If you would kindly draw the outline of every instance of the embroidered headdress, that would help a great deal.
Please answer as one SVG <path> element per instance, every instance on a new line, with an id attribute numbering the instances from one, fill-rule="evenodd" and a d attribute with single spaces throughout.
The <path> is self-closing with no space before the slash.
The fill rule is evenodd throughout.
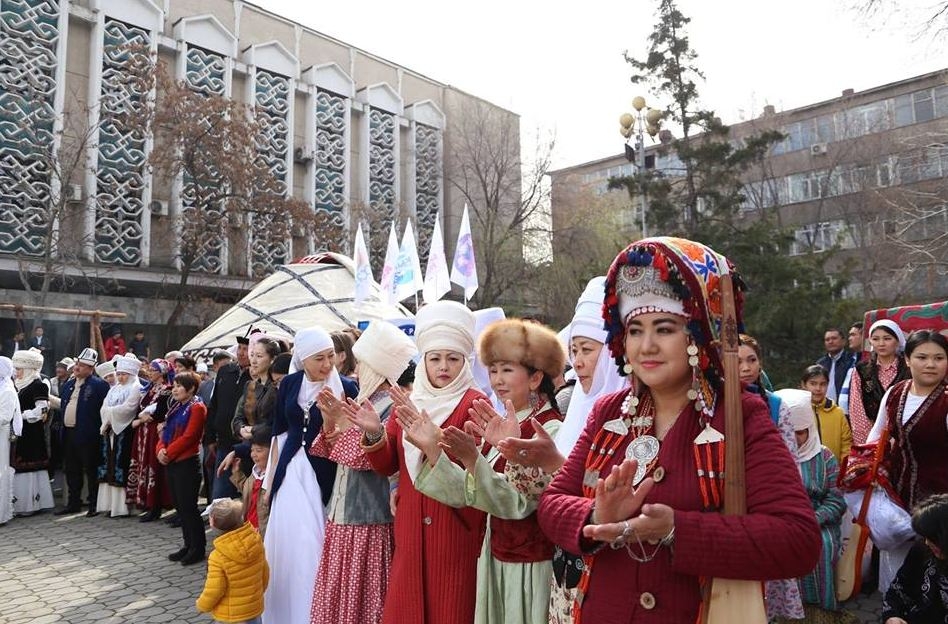
<path id="1" fill-rule="evenodd" d="M 742 332 L 743 284 L 729 260 L 703 244 L 681 238 L 655 237 L 634 242 L 617 255 L 608 272 L 602 313 L 608 334 L 607 341 L 610 351 L 621 371 L 624 364 L 624 343 L 625 327 L 631 317 L 650 312 L 666 312 L 683 317 L 697 353 L 691 354 L 692 366 L 700 368 L 704 378 L 697 398 L 703 412 L 708 415 L 713 411 L 714 398 L 721 385 L 723 366 L 719 351 L 719 341 L 722 310 L 721 306 L 720 275 L 731 272 L 734 285 L 738 329 Z"/>

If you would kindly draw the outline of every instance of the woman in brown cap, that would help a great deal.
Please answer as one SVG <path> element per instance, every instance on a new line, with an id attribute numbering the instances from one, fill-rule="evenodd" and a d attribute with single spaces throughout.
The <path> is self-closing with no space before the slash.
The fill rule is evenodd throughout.
<path id="1" fill-rule="evenodd" d="M 519 319 L 510 319 L 488 326 L 479 342 L 479 356 L 489 372 L 492 391 L 506 406 L 506 415 L 500 416 L 486 400 L 476 401 L 474 426 L 468 428 L 484 439 L 484 447 L 479 449 L 471 435 L 453 427 L 445 429 L 442 447 L 462 465 L 444 461 L 423 468 L 415 484 L 425 494 L 453 506 L 470 506 L 490 514 L 478 564 L 477 584 L 478 590 L 474 621 L 479 624 L 525 624 L 546 621 L 548 616 L 552 569 L 553 545 L 539 529 L 535 512 L 540 492 L 550 480 L 534 479 L 531 487 L 517 486 L 528 480 L 518 479 L 509 481 L 505 475 L 506 461 L 496 448 L 496 443 L 506 437 L 530 438 L 540 428 L 553 438 L 563 421 L 555 403 L 553 378 L 563 373 L 565 352 L 556 334 L 540 324 Z"/>

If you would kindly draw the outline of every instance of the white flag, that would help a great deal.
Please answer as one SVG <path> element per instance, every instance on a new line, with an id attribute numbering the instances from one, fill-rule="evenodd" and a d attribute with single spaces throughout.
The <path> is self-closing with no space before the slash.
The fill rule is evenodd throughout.
<path id="1" fill-rule="evenodd" d="M 391 304 L 396 302 L 395 295 L 395 280 L 399 251 L 398 247 L 394 221 L 391 225 L 380 283 L 381 291 L 381 297 L 384 302 Z"/>
<path id="2" fill-rule="evenodd" d="M 353 261 L 355 265 L 355 288 L 354 301 L 357 306 L 369 297 L 373 280 L 369 257 L 361 224 L 359 224 L 357 231 L 355 240 Z"/>
<path id="3" fill-rule="evenodd" d="M 478 280 L 476 268 L 475 257 L 467 204 L 465 204 L 451 271 L 450 280 L 464 289 L 465 300 L 469 300 L 478 289 Z"/>
<path id="4" fill-rule="evenodd" d="M 395 272 L 395 300 L 400 301 L 412 297 L 422 288 L 423 282 L 416 242 L 411 221 L 409 220 L 404 231 Z"/>
<path id="5" fill-rule="evenodd" d="M 443 236 L 441 231 L 440 216 L 437 214 L 432 234 L 423 288 L 424 303 L 431 303 L 438 300 L 451 289 L 449 272 L 444 251 Z"/>

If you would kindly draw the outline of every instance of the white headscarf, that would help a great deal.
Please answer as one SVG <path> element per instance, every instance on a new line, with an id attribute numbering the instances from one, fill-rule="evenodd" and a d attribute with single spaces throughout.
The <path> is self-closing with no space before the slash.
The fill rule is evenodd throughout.
<path id="1" fill-rule="evenodd" d="M 303 361 L 315 354 L 334 347 L 331 337 L 327 332 L 318 327 L 313 327 L 302 330 L 295 335 L 293 355 L 291 362 L 290 374 L 304 369 Z M 328 385 L 337 397 L 342 398 L 344 394 L 342 383 L 335 366 L 332 366 L 329 375 L 326 380 L 313 382 L 304 374 L 297 402 L 305 412 L 324 385 Z"/>
<path id="2" fill-rule="evenodd" d="M 416 318 L 416 343 L 422 358 L 420 374 L 416 373 L 411 399 L 419 410 L 424 410 L 435 424 L 440 427 L 450 416 L 466 392 L 470 389 L 478 387 L 472 373 L 471 363 L 474 349 L 474 339 L 473 334 L 475 322 L 473 313 L 460 303 L 448 301 L 440 301 L 422 307 Z M 435 388 L 428 379 L 424 359 L 426 352 L 445 350 L 458 352 L 465 358 L 461 371 L 453 381 L 443 388 Z M 403 434 L 403 447 L 407 469 L 413 482 L 420 471 L 422 451 L 405 439 Z"/>
<path id="3" fill-rule="evenodd" d="M 602 396 L 620 391 L 628 386 L 629 378 L 621 376 L 611 357 L 609 349 L 606 345 L 607 333 L 603 327 L 603 320 L 601 311 L 605 288 L 605 276 L 599 276 L 590 280 L 577 302 L 573 319 L 565 331 L 572 364 L 571 345 L 573 337 L 584 337 L 603 344 L 596 362 L 591 385 L 588 394 L 582 387 L 578 380 L 575 384 L 566 414 L 555 440 L 557 448 L 562 455 L 568 456 L 583 430 L 587 419 L 596 400 Z"/>
<path id="4" fill-rule="evenodd" d="M 807 461 L 821 452 L 822 446 L 818 428 L 812 403 L 812 394 L 808 391 L 800 389 L 778 389 L 774 394 L 780 398 L 781 402 L 789 408 L 791 425 L 795 431 L 801 431 L 805 429 L 808 431 L 808 437 L 805 443 L 799 446 L 795 457 L 799 465 Z"/>
<path id="5" fill-rule="evenodd" d="M 19 401 L 16 388 L 12 378 L 14 372 L 14 368 L 11 360 L 4 356 L 0 356 L 0 395 L 8 392 L 12 394 L 11 400 L 8 401 L 13 411 L 11 425 L 13 433 L 18 436 L 22 434 L 22 428 L 23 420 L 19 405 Z"/>
<path id="6" fill-rule="evenodd" d="M 102 415 L 102 420 L 108 422 L 116 435 L 121 434 L 137 415 L 143 385 L 136 375 L 128 372 L 129 368 L 140 369 L 140 362 L 133 356 L 122 356 L 117 360 L 118 368 L 125 368 L 121 371 L 128 374 L 127 382 L 120 384 L 116 374 L 116 383 L 109 390 L 103 402 Z"/>
<path id="7" fill-rule="evenodd" d="M 875 329 L 883 327 L 895 334 L 899 344 L 899 352 L 903 352 L 906 344 L 906 338 L 904 333 L 900 327 L 894 321 L 887 319 L 882 319 L 875 322 L 870 326 L 868 334 L 870 336 Z"/>

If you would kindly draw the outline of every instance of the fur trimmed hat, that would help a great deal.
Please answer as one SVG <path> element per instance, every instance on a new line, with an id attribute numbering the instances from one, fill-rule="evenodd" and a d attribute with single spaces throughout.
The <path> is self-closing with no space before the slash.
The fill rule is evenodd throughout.
<path id="1" fill-rule="evenodd" d="M 520 319 L 508 319 L 493 323 L 486 328 L 480 338 L 478 353 L 481 360 L 488 367 L 498 361 L 516 362 L 534 370 L 539 370 L 554 378 L 564 372 L 566 357 L 565 351 L 556 333 L 544 325 Z"/>
<path id="2" fill-rule="evenodd" d="M 39 370 L 43 367 L 44 359 L 40 351 L 33 349 L 15 351 L 11 359 L 14 368 L 33 370 Z"/>

